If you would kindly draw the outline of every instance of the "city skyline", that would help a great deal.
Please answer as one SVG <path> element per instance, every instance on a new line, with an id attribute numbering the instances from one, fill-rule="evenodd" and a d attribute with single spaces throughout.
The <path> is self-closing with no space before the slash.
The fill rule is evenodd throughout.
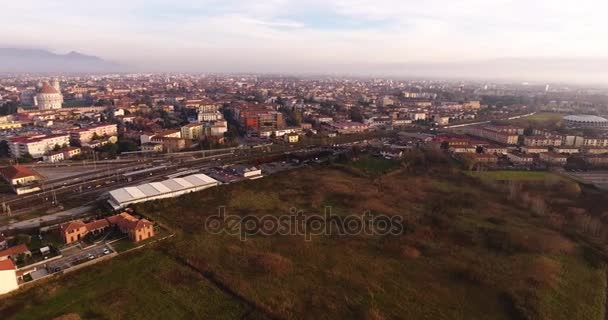
<path id="1" fill-rule="evenodd" d="M 113 0 L 94 4 L 74 1 L 63 1 L 59 4 L 27 0 L 9 4 L 7 12 L 17 12 L 21 14 L 4 15 L 3 19 L 9 27 L 0 31 L 2 47 L 41 48 L 57 53 L 76 51 L 101 57 L 139 71 L 273 72 L 364 74 L 411 76 L 479 77 L 484 78 L 546 80 L 601 83 L 608 66 L 608 43 L 602 40 L 608 32 L 608 22 L 599 17 L 608 7 L 605 2 L 594 0 L 560 4 L 545 0 L 527 1 L 489 1 L 469 0 L 457 2 L 438 0 L 423 2 L 384 0 L 372 1 L 366 0 L 350 1 L 340 0 L 318 1 L 278 0 L 249 2 L 245 1 L 130 1 L 126 3 Z"/>

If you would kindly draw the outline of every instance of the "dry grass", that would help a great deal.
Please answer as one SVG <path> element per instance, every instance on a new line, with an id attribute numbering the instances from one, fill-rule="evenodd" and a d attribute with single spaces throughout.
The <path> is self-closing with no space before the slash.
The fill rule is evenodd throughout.
<path id="1" fill-rule="evenodd" d="M 554 319 L 565 319 L 554 315 L 565 314 L 571 319 L 601 319 L 597 299 L 583 299 L 565 293 L 590 291 L 597 295 L 604 289 L 605 276 L 587 264 L 578 249 L 579 244 L 562 236 L 547 221 L 549 216 L 533 216 L 528 209 L 507 198 L 508 192 L 502 193 L 482 185 L 478 179 L 467 176 L 442 165 L 417 174 L 400 169 L 383 176 L 366 176 L 350 170 L 315 167 L 233 185 L 223 186 L 177 198 L 142 204 L 136 208 L 179 230 L 179 235 L 163 250 L 163 254 L 181 260 L 210 275 L 232 290 L 280 318 L 292 319 L 395 319 L 406 317 L 413 319 L 512 319 L 514 314 L 539 317 L 549 315 Z M 408 222 L 407 233 L 399 236 L 316 236 L 307 242 L 303 236 L 252 236 L 243 242 L 236 236 L 211 234 L 204 230 L 205 217 L 217 213 L 217 206 L 226 206 L 227 214 L 287 214 L 292 206 L 310 214 L 320 214 L 328 204 L 336 215 L 361 214 L 369 210 L 375 214 L 400 215 Z M 156 275 L 147 274 L 153 282 L 164 282 L 187 286 L 179 273 L 166 271 Z M 120 299 L 112 299 L 111 310 L 125 308 Z"/>

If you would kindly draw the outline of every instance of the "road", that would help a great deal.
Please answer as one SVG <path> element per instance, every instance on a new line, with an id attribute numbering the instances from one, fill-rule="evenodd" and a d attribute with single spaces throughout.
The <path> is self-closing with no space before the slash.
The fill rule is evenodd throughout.
<path id="1" fill-rule="evenodd" d="M 61 271 L 84 262 L 90 261 L 115 252 L 109 245 L 105 244 L 99 244 L 85 249 L 81 249 L 77 247 L 67 248 L 69 249 L 62 250 L 63 257 L 59 259 L 49 262 L 47 266 L 49 273 L 53 273 Z M 104 250 L 108 249 L 109 253 L 104 254 Z"/>

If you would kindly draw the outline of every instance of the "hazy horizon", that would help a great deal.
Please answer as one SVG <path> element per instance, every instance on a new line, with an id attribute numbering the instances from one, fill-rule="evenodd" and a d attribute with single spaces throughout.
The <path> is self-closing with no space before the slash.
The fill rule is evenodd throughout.
<path id="1" fill-rule="evenodd" d="M 39 48 L 58 53 L 76 51 L 119 63 L 134 71 L 167 72 L 252 72 L 283 73 L 329 73 L 363 75 L 412 76 L 483 78 L 584 83 L 608 83 L 608 63 L 608 21 L 602 17 L 608 5 L 606 1 L 586 0 L 558 4 L 547 0 L 498 0 L 494 1 L 468 0 L 459 1 L 433 0 L 422 3 L 409 0 L 285 0 L 249 1 L 239 0 L 167 1 L 161 0 L 107 1 L 96 3 L 69 0 L 55 3 L 24 0 L 7 4 L 1 16 L 8 28 L 0 29 L 0 47 Z"/>

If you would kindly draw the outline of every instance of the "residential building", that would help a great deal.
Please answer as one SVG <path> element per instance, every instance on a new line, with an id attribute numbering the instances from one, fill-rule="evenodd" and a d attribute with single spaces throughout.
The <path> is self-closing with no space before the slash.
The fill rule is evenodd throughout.
<path id="1" fill-rule="evenodd" d="M 580 152 L 579 148 L 567 147 L 560 147 L 552 149 L 554 152 L 562 154 L 573 154 L 578 153 Z"/>
<path id="2" fill-rule="evenodd" d="M 537 136 L 524 136 L 523 144 L 526 146 L 534 147 L 541 146 L 561 146 L 562 144 L 562 137 L 556 136 L 535 135 Z"/>
<path id="3" fill-rule="evenodd" d="M 204 127 L 202 123 L 191 123 L 181 127 L 181 136 L 183 139 L 192 140 L 200 140 L 204 135 Z"/>
<path id="4" fill-rule="evenodd" d="M 77 147 L 68 147 L 55 151 L 51 151 L 47 154 L 43 156 L 43 161 L 50 163 L 54 163 L 73 158 L 73 157 L 78 155 L 81 153 L 81 149 Z"/>
<path id="5" fill-rule="evenodd" d="M 161 143 L 148 142 L 141 145 L 141 151 L 152 152 L 162 152 L 163 150 L 163 144 Z"/>
<path id="6" fill-rule="evenodd" d="M 151 142 L 154 143 L 158 143 L 162 144 L 163 148 L 163 151 L 169 153 L 182 151 L 183 150 L 187 147 L 186 140 L 182 138 L 168 137 L 159 137 L 155 136 L 151 138 Z"/>
<path id="7" fill-rule="evenodd" d="M 335 123 L 330 123 L 329 126 L 330 130 L 334 131 L 340 134 L 346 134 L 363 132 L 368 130 L 369 128 L 370 127 L 362 123 L 356 122 L 333 122 Z"/>
<path id="8" fill-rule="evenodd" d="M 204 124 L 205 135 L 207 136 L 218 137 L 223 137 L 226 132 L 228 132 L 228 126 L 227 121 L 223 120 L 218 120 L 214 121 L 211 121 Z"/>
<path id="9" fill-rule="evenodd" d="M 508 148 L 494 145 L 486 145 L 488 146 L 484 146 L 483 149 L 484 153 L 491 154 L 507 154 L 508 150 Z"/>
<path id="10" fill-rule="evenodd" d="M 510 161 L 516 164 L 531 164 L 533 163 L 535 158 L 530 154 L 526 154 L 514 151 L 515 152 L 511 152 L 507 153 L 507 156 Z"/>
<path id="11" fill-rule="evenodd" d="M 25 154 L 29 154 L 34 158 L 41 158 L 47 153 L 55 148 L 55 146 L 68 146 L 70 142 L 70 135 L 66 134 L 54 134 L 52 135 L 40 135 L 27 137 L 23 136 L 13 137 L 8 139 L 9 149 L 12 157 L 17 158 L 23 157 Z"/>
<path id="12" fill-rule="evenodd" d="M 553 165 L 558 165 L 562 166 L 566 164 L 567 162 L 567 158 L 566 156 L 559 153 L 553 152 L 545 152 L 539 154 L 539 159 L 544 162 Z"/>
<path id="13" fill-rule="evenodd" d="M 13 189 L 18 195 L 34 192 L 40 191 L 41 190 L 39 182 L 41 181 L 41 177 L 36 173 L 30 169 L 24 166 L 20 165 L 14 165 L 8 167 L 0 168 L 0 175 Z"/>
<path id="14" fill-rule="evenodd" d="M 468 129 L 469 134 L 503 144 L 514 145 L 518 143 L 520 131 L 522 135 L 524 130 L 517 127 L 507 126 L 474 126 Z"/>
<path id="15" fill-rule="evenodd" d="M 521 151 L 524 153 L 533 154 L 545 153 L 549 151 L 549 148 L 545 147 L 521 147 Z"/>
<path id="16" fill-rule="evenodd" d="M 297 143 L 299 140 L 299 135 L 296 133 L 291 133 L 284 135 L 285 141 L 289 143 Z"/>
<path id="17" fill-rule="evenodd" d="M 61 235 L 65 243 L 68 244 L 80 241 L 88 234 L 100 234 L 112 227 L 117 227 L 120 231 L 128 236 L 132 241 L 137 242 L 142 241 L 154 236 L 155 232 L 153 227 L 153 223 L 145 219 L 139 219 L 125 212 L 119 214 L 85 223 L 80 220 L 71 221 L 61 225 L 60 230 Z"/>
<path id="18" fill-rule="evenodd" d="M 476 153 L 477 147 L 473 145 L 467 144 L 463 145 L 450 145 L 449 150 L 450 152 L 455 153 Z"/>
<path id="19" fill-rule="evenodd" d="M 583 150 L 584 153 L 589 154 L 604 154 L 608 153 L 608 147 L 584 147 Z"/>
<path id="20" fill-rule="evenodd" d="M 498 162 L 498 158 L 497 156 L 493 154 L 481 153 L 472 153 L 473 161 L 477 163 L 479 163 L 494 164 Z"/>
<path id="21" fill-rule="evenodd" d="M 116 124 L 107 124 L 103 125 L 99 125 L 91 127 L 75 130 L 70 132 L 70 139 L 74 141 L 78 141 L 82 144 L 90 143 L 92 141 L 97 137 L 110 137 L 117 136 L 118 133 Z"/>
<path id="22" fill-rule="evenodd" d="M 23 256 L 31 256 L 32 254 L 31 252 L 25 244 L 21 244 L 19 245 L 13 246 L 1 251 L 0 252 L 0 261 L 6 260 L 9 259 L 15 261 L 18 257 Z"/>
<path id="23" fill-rule="evenodd" d="M 16 271 L 16 267 L 14 263 L 10 259 L 0 260 L 0 295 L 16 290 L 19 288 L 17 280 Z"/>
<path id="24" fill-rule="evenodd" d="M 134 242 L 138 242 L 143 241 L 149 238 L 154 237 L 155 233 L 153 223 L 145 219 L 139 219 L 133 216 L 126 212 L 124 212 L 117 215 L 112 216 L 107 218 L 107 220 L 111 225 L 115 225 L 120 229 L 122 233 L 128 235 L 129 239 Z"/>
<path id="25" fill-rule="evenodd" d="M 585 138 L 581 136 L 567 135 L 565 136 L 563 136 L 563 145 L 566 146 L 580 147 L 583 146 Z"/>
<path id="26" fill-rule="evenodd" d="M 585 138 L 583 144 L 583 146 L 588 147 L 608 147 L 608 138 Z"/>
<path id="27" fill-rule="evenodd" d="M 589 155 L 585 155 L 584 160 L 586 163 L 592 166 L 601 167 L 607 167 L 608 165 L 608 155 L 604 154 L 587 154 Z"/>
<path id="28" fill-rule="evenodd" d="M 81 221 L 72 221 L 62 224 L 60 227 L 60 231 L 62 238 L 66 244 L 81 241 L 88 232 L 86 225 Z"/>

